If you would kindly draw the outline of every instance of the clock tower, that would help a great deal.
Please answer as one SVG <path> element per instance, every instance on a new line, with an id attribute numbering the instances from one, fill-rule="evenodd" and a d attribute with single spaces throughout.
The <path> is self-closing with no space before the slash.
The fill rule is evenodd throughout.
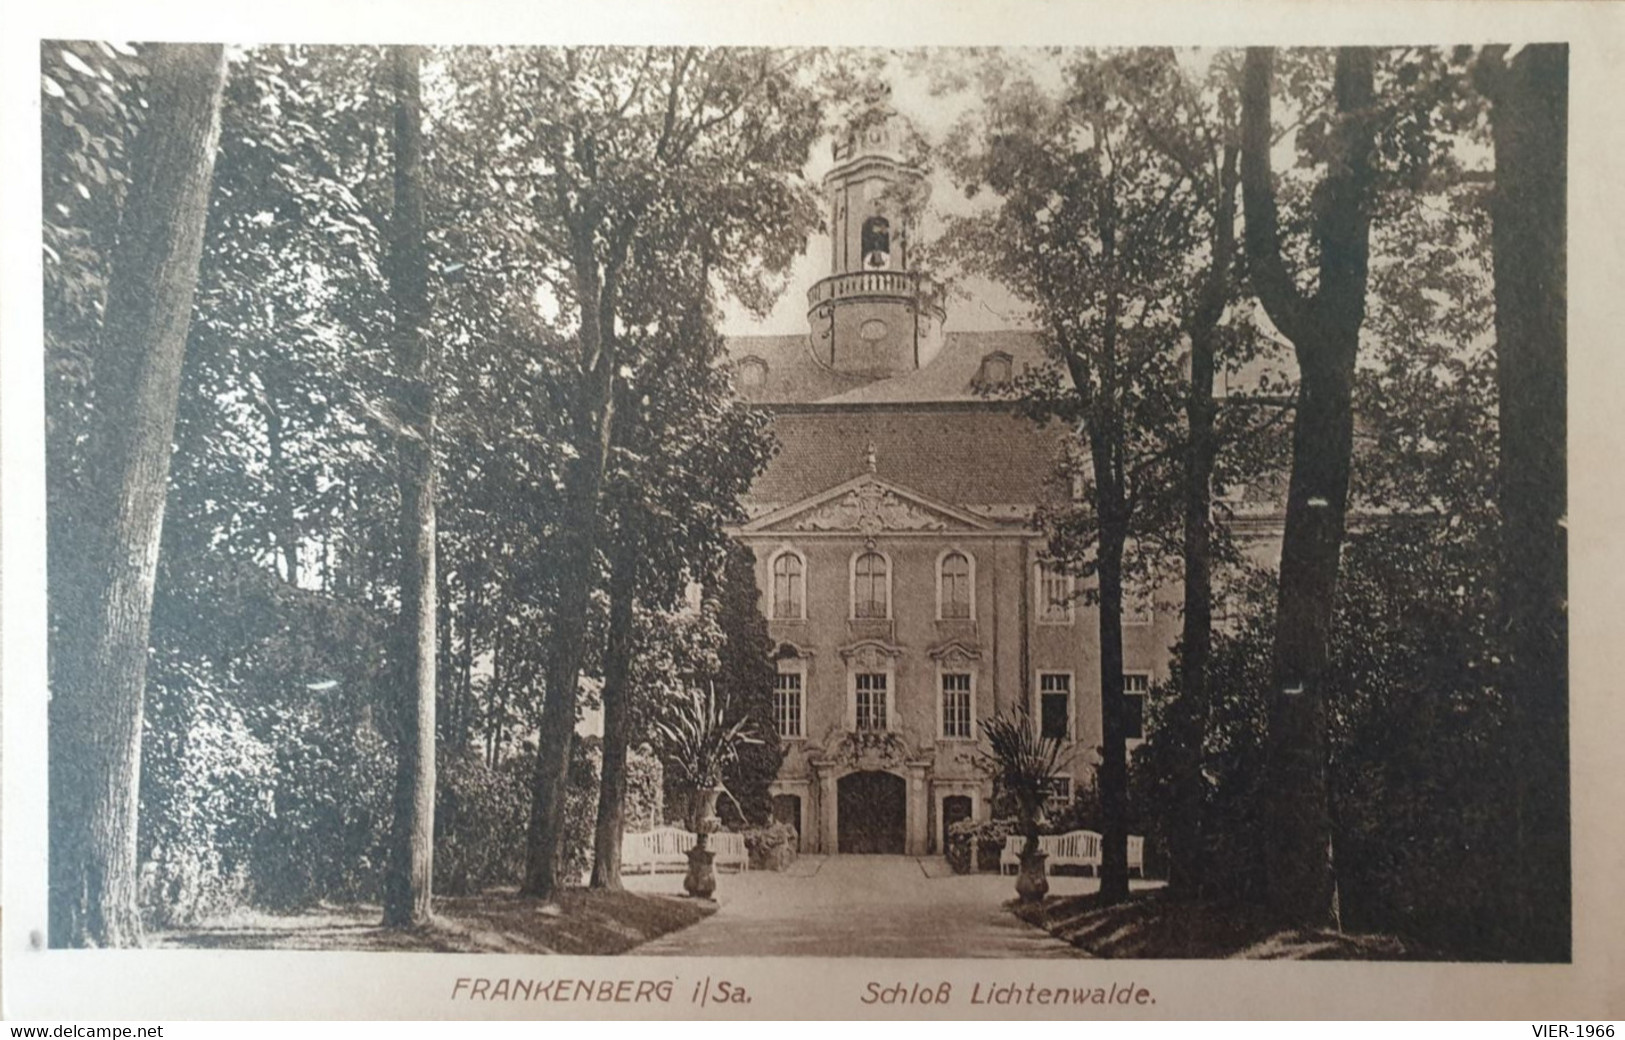
<path id="1" fill-rule="evenodd" d="M 941 347 L 944 312 L 941 289 L 914 268 L 910 249 L 917 240 L 919 215 L 928 192 L 925 174 L 907 155 L 907 126 L 882 96 L 875 99 L 833 146 L 834 167 L 823 180 L 830 222 L 831 273 L 810 288 L 807 299 L 812 351 L 819 361 L 834 370 L 883 378 L 914 370 L 929 361 Z"/>

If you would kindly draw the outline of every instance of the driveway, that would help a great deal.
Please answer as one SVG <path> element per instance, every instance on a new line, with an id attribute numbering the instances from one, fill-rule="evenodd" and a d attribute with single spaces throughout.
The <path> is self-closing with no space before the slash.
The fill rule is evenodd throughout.
<path id="1" fill-rule="evenodd" d="M 718 913 L 685 929 L 665 935 L 630 951 L 638 955 L 767 956 L 1056 958 L 1082 956 L 1081 951 L 1016 918 L 1001 905 L 1014 897 L 1014 877 L 993 875 L 953 875 L 939 857 L 852 855 L 800 857 L 787 872 L 718 873 Z M 682 874 L 627 877 L 626 885 L 632 891 L 682 893 Z M 1093 878 L 1051 877 L 1052 894 L 1080 894 L 1096 890 L 1098 882 Z"/>

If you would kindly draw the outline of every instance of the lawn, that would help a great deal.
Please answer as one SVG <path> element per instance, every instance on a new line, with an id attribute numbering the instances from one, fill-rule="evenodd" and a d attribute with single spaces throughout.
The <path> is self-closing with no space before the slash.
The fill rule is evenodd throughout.
<path id="1" fill-rule="evenodd" d="M 565 889 L 558 902 L 559 914 L 542 914 L 534 900 L 522 899 L 510 888 L 467 897 L 436 897 L 434 924 L 410 931 L 381 928 L 381 908 L 374 906 L 319 907 L 293 916 L 247 911 L 188 928 L 163 931 L 148 936 L 148 947 L 240 949 L 598 954 L 619 954 L 656 937 L 688 926 L 716 911 L 716 903 L 668 895 L 576 889 Z"/>
<path id="2" fill-rule="evenodd" d="M 1097 894 L 1048 898 L 1040 904 L 1010 903 L 1014 915 L 1100 958 L 1343 960 L 1438 960 L 1438 955 L 1389 935 L 1359 935 L 1326 930 L 1281 929 L 1263 908 L 1241 904 L 1175 900 L 1164 889 L 1132 893 L 1128 901 L 1104 906 Z"/>

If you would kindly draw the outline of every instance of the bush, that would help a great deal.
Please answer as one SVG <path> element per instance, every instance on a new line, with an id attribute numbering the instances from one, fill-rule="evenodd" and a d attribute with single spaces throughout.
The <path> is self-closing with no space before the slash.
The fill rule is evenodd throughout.
<path id="1" fill-rule="evenodd" d="M 984 822 L 962 821 L 949 826 L 946 845 L 946 856 L 951 867 L 957 873 L 970 873 L 976 871 L 998 872 L 999 858 L 1009 836 L 1019 832 L 1017 821 L 1010 819 L 996 819 Z"/>
<path id="2" fill-rule="evenodd" d="M 299 712 L 274 721 L 270 740 L 275 749 L 276 787 L 270 814 L 255 836 L 251 868 L 254 904 L 274 911 L 296 911 L 325 901 L 343 903 L 378 902 L 388 861 L 396 757 L 388 741 L 368 723 L 351 728 L 318 712 Z"/>
<path id="3" fill-rule="evenodd" d="M 242 713 L 222 697 L 207 668 L 180 668 L 170 658 L 154 662 L 145 715 L 141 804 L 139 831 L 141 868 L 139 900 L 145 926 L 157 929 L 185 925 L 234 909 L 247 901 L 250 888 L 248 864 L 254 833 L 270 812 L 275 775 L 273 751 L 254 735 Z"/>
<path id="4" fill-rule="evenodd" d="M 531 756 L 512 757 L 492 768 L 478 751 L 470 749 L 444 756 L 438 767 L 435 862 L 435 891 L 448 895 L 467 895 L 495 886 L 518 884 L 523 875 L 530 794 Z"/>
<path id="5" fill-rule="evenodd" d="M 751 869 L 779 871 L 785 869 L 797 856 L 799 836 L 794 827 L 786 823 L 775 821 L 767 826 L 746 829 L 742 832 L 750 860 Z"/>

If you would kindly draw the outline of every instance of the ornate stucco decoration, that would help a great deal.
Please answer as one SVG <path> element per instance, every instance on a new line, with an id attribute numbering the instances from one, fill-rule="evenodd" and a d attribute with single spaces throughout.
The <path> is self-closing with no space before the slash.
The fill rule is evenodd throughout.
<path id="1" fill-rule="evenodd" d="M 884 531 L 944 531 L 948 526 L 943 519 L 908 501 L 877 482 L 867 482 L 852 489 L 842 496 L 825 503 L 798 518 L 793 529 L 805 531 L 856 531 L 871 540 Z"/>
<path id="2" fill-rule="evenodd" d="M 859 671 L 884 671 L 892 660 L 902 656 L 902 649 L 876 640 L 863 640 L 838 649 L 840 656 L 853 669 Z"/>
<path id="3" fill-rule="evenodd" d="M 827 732 L 822 742 L 823 760 L 828 766 L 849 768 L 855 770 L 880 770 L 900 772 L 921 756 L 900 733 L 893 731 L 848 731 L 838 725 Z"/>
<path id="4" fill-rule="evenodd" d="M 960 640 L 954 640 L 947 643 L 928 649 L 927 656 L 945 667 L 960 669 L 968 668 L 973 661 L 979 660 L 982 656 L 980 649 L 973 645 Z"/>

